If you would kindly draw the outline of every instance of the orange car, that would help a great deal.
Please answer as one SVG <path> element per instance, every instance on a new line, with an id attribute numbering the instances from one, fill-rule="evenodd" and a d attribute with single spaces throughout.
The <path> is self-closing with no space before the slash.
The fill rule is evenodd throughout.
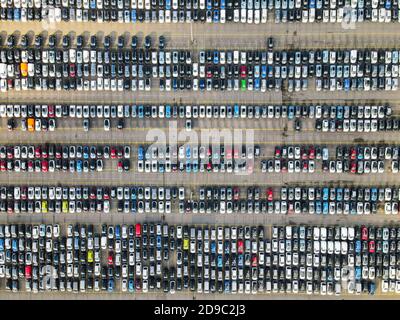
<path id="1" fill-rule="evenodd" d="M 21 63 L 20 66 L 21 71 L 21 75 L 24 77 L 27 77 L 28 75 L 28 64 L 26 63 Z"/>
<path id="2" fill-rule="evenodd" d="M 32 132 L 35 131 L 35 122 L 34 118 L 29 118 L 28 117 L 27 122 L 28 131 Z"/>

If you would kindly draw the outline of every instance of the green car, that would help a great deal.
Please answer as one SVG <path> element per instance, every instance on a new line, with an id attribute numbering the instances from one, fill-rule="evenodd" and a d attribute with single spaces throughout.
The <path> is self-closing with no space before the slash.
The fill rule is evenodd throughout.
<path id="1" fill-rule="evenodd" d="M 245 79 L 241 79 L 241 89 L 242 91 L 246 91 L 247 88 L 246 81 Z"/>

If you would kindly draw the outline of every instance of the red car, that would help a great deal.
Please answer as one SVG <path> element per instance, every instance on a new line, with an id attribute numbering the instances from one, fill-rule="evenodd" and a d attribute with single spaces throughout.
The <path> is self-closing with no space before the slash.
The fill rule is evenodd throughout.
<path id="1" fill-rule="evenodd" d="M 135 231 L 136 237 L 140 237 L 141 235 L 141 226 L 138 222 L 135 226 Z"/>
<path id="2" fill-rule="evenodd" d="M 273 192 L 272 188 L 268 188 L 266 192 L 267 198 L 268 201 L 272 201 L 273 199 Z"/>
<path id="3" fill-rule="evenodd" d="M 238 254 L 242 254 L 244 249 L 244 245 L 243 240 L 238 240 L 237 245 L 238 247 L 237 252 L 238 250 Z"/>
<path id="4" fill-rule="evenodd" d="M 314 147 L 310 147 L 309 150 L 309 159 L 311 159 L 311 160 L 315 159 L 315 151 Z"/>
<path id="5" fill-rule="evenodd" d="M 361 229 L 362 236 L 362 240 L 368 240 L 368 229 L 364 226 L 362 226 Z"/>
<path id="6" fill-rule="evenodd" d="M 113 256 L 114 258 L 113 252 L 109 252 L 108 259 L 108 265 L 113 265 Z"/>
<path id="7" fill-rule="evenodd" d="M 240 190 L 238 187 L 234 187 L 233 192 L 233 196 L 234 200 L 239 200 Z"/>
<path id="8" fill-rule="evenodd" d="M 14 148 L 12 147 L 8 147 L 7 150 L 7 159 L 13 159 L 14 157 Z"/>
<path id="9" fill-rule="evenodd" d="M 115 159 L 117 156 L 116 149 L 115 147 L 111 147 L 110 155 L 112 159 Z"/>
<path id="10" fill-rule="evenodd" d="M 355 161 L 352 161 L 351 164 L 351 170 L 350 168 L 351 173 L 356 173 L 357 169 L 357 165 Z"/>
<path id="11" fill-rule="evenodd" d="M 240 70 L 241 78 L 246 78 L 247 74 L 247 67 L 243 65 L 243 66 L 240 67 Z"/>
<path id="12" fill-rule="evenodd" d="M 239 157 L 239 150 L 238 149 L 234 149 L 234 159 L 238 159 Z"/>
<path id="13" fill-rule="evenodd" d="M 42 160 L 41 164 L 41 168 L 42 172 L 48 172 L 48 161 L 46 160 Z"/>
<path id="14" fill-rule="evenodd" d="M 255 253 L 252 257 L 252 267 L 256 267 L 258 264 L 257 254 L 256 256 Z"/>
<path id="15" fill-rule="evenodd" d="M 6 171 L 6 164 L 5 160 L 1 160 L 0 163 L 0 170 L 2 171 Z"/>
<path id="16" fill-rule="evenodd" d="M 31 279 L 32 273 L 32 267 L 30 265 L 26 265 L 28 266 L 25 266 L 25 278 L 27 279 Z"/>
<path id="17" fill-rule="evenodd" d="M 48 108 L 48 113 L 49 117 L 53 117 L 55 116 L 54 109 L 54 105 L 49 105 Z"/>
<path id="18" fill-rule="evenodd" d="M 122 160 L 120 160 L 118 161 L 117 170 L 119 172 L 123 172 L 123 164 Z"/>
<path id="19" fill-rule="evenodd" d="M 69 72 L 70 70 L 69 74 L 70 72 L 70 77 L 74 78 L 76 74 L 75 68 L 75 64 L 73 63 L 70 64 L 70 68 Z"/>
<path id="20" fill-rule="evenodd" d="M 41 148 L 42 147 L 39 146 L 35 147 L 35 157 L 37 158 L 41 158 L 42 156 Z"/>
<path id="21" fill-rule="evenodd" d="M 211 171 L 212 169 L 212 163 L 210 162 L 208 162 L 206 167 L 207 171 Z"/>
<path id="22" fill-rule="evenodd" d="M 355 160 L 357 155 L 356 150 L 356 148 L 352 147 L 350 153 L 350 158 L 351 160 Z"/>
<path id="23" fill-rule="evenodd" d="M 369 253 L 375 253 L 375 242 L 373 241 L 369 241 Z"/>
<path id="24" fill-rule="evenodd" d="M 281 154 L 281 150 L 280 147 L 275 147 L 275 158 L 280 158 Z"/>

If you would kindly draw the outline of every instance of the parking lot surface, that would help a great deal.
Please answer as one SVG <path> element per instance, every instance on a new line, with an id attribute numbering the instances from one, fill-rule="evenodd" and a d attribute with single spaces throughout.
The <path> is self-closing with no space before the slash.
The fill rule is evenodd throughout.
<path id="1" fill-rule="evenodd" d="M 21 131 L 21 118 L 16 118 L 17 128 L 12 131 L 7 130 L 7 116 L 0 119 L 0 145 L 42 145 L 48 143 L 63 145 L 127 145 L 131 146 L 130 171 L 117 172 L 117 160 L 105 159 L 102 172 L 72 172 L 65 170 L 50 172 L 19 172 L 3 170 L 0 174 L 0 186 L 91 186 L 115 187 L 120 186 L 185 187 L 186 200 L 198 200 L 200 187 L 240 187 L 242 197 L 247 201 L 247 187 L 259 187 L 263 198 L 268 188 L 273 188 L 275 196 L 282 187 L 385 188 L 400 188 L 398 173 L 392 172 L 391 162 L 385 159 L 385 170 L 381 173 L 324 172 L 318 159 L 315 172 L 262 172 L 261 160 L 274 159 L 275 146 L 326 146 L 333 158 L 337 146 L 384 145 L 398 146 L 399 131 L 391 130 L 372 132 L 317 131 L 315 125 L 316 119 L 300 118 L 302 130 L 296 131 L 293 120 L 278 118 L 192 118 L 191 131 L 185 130 L 186 118 L 166 119 L 146 117 L 125 119 L 123 130 L 117 129 L 117 119 L 111 119 L 111 129 L 105 132 L 102 119 L 92 119 L 89 131 L 85 132 L 80 118 L 58 118 L 55 131 Z M 96 35 L 101 38 L 110 33 L 114 39 L 123 34 L 127 39 L 136 33 L 142 44 L 145 36 L 150 35 L 155 43 L 160 35 L 165 35 L 167 49 L 188 49 L 195 53 L 201 50 L 266 50 L 266 38 L 272 36 L 274 40 L 274 50 L 319 49 L 379 48 L 399 49 L 398 23 L 359 22 L 349 29 L 338 23 L 275 23 L 269 20 L 266 24 L 240 24 L 181 23 L 173 24 L 143 23 L 132 25 L 123 23 L 65 22 L 46 24 L 38 21 L 24 22 L 2 22 L 1 36 L 4 40 L 9 35 L 42 34 L 45 38 L 54 33 L 61 35 L 70 34 L 75 42 L 77 35 Z M 310 81 L 307 91 L 294 92 L 280 91 L 192 91 L 160 92 L 154 83 L 151 92 L 139 91 L 108 92 L 104 91 L 19 91 L 11 90 L 0 93 L 0 104 L 52 104 L 109 105 L 126 104 L 233 105 L 327 104 L 332 105 L 390 105 L 395 119 L 400 115 L 400 91 L 335 91 L 317 92 L 314 83 Z M 129 213 L 117 212 L 115 203 L 109 212 L 54 213 L 4 212 L 0 213 L 0 224 L 59 224 L 64 231 L 68 224 L 91 224 L 98 228 L 103 224 L 113 225 L 153 223 L 165 223 L 169 225 L 236 226 L 263 226 L 270 229 L 274 226 L 356 226 L 399 226 L 399 214 L 385 214 L 383 206 L 374 214 L 311 214 L 307 212 L 295 214 L 241 213 L 179 213 L 177 200 L 172 206 L 172 212 Z M 261 154 L 255 161 L 252 173 L 204 172 L 138 172 L 138 147 L 151 144 L 155 130 L 160 130 L 167 135 L 173 130 L 172 124 L 182 136 L 226 129 L 242 129 L 242 137 L 249 133 L 254 136 L 253 143 L 260 146 Z M 382 292 L 381 280 L 377 277 L 375 295 L 363 295 L 348 294 L 343 290 L 340 295 L 298 294 L 280 292 L 249 294 L 207 294 L 196 292 L 178 292 L 174 294 L 159 292 L 137 293 L 121 292 L 118 288 L 111 293 L 106 291 L 77 293 L 65 292 L 14 293 L 5 289 L 5 279 L 0 279 L 0 298 L 6 299 L 171 299 L 322 299 L 399 299 L 399 294 L 394 291 Z M 177 145 L 183 145 L 187 140 L 183 138 Z M 400 286 L 400 279 L 395 277 Z"/>

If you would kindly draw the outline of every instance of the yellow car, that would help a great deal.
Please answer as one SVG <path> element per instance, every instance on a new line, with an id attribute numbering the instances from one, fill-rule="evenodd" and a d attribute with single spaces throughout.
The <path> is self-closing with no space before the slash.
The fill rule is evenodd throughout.
<path id="1" fill-rule="evenodd" d="M 62 212 L 64 213 L 68 213 L 68 202 L 67 200 L 63 200 L 62 205 Z"/>
<path id="2" fill-rule="evenodd" d="M 188 238 L 184 238 L 183 243 L 183 248 L 184 250 L 188 250 L 189 248 L 189 240 Z"/>
<path id="3" fill-rule="evenodd" d="M 87 262 L 89 263 L 93 263 L 93 250 L 88 250 L 87 255 Z"/>
<path id="4" fill-rule="evenodd" d="M 46 200 L 42 200 L 41 209 L 42 209 L 42 213 L 47 213 L 48 211 L 47 202 Z"/>

